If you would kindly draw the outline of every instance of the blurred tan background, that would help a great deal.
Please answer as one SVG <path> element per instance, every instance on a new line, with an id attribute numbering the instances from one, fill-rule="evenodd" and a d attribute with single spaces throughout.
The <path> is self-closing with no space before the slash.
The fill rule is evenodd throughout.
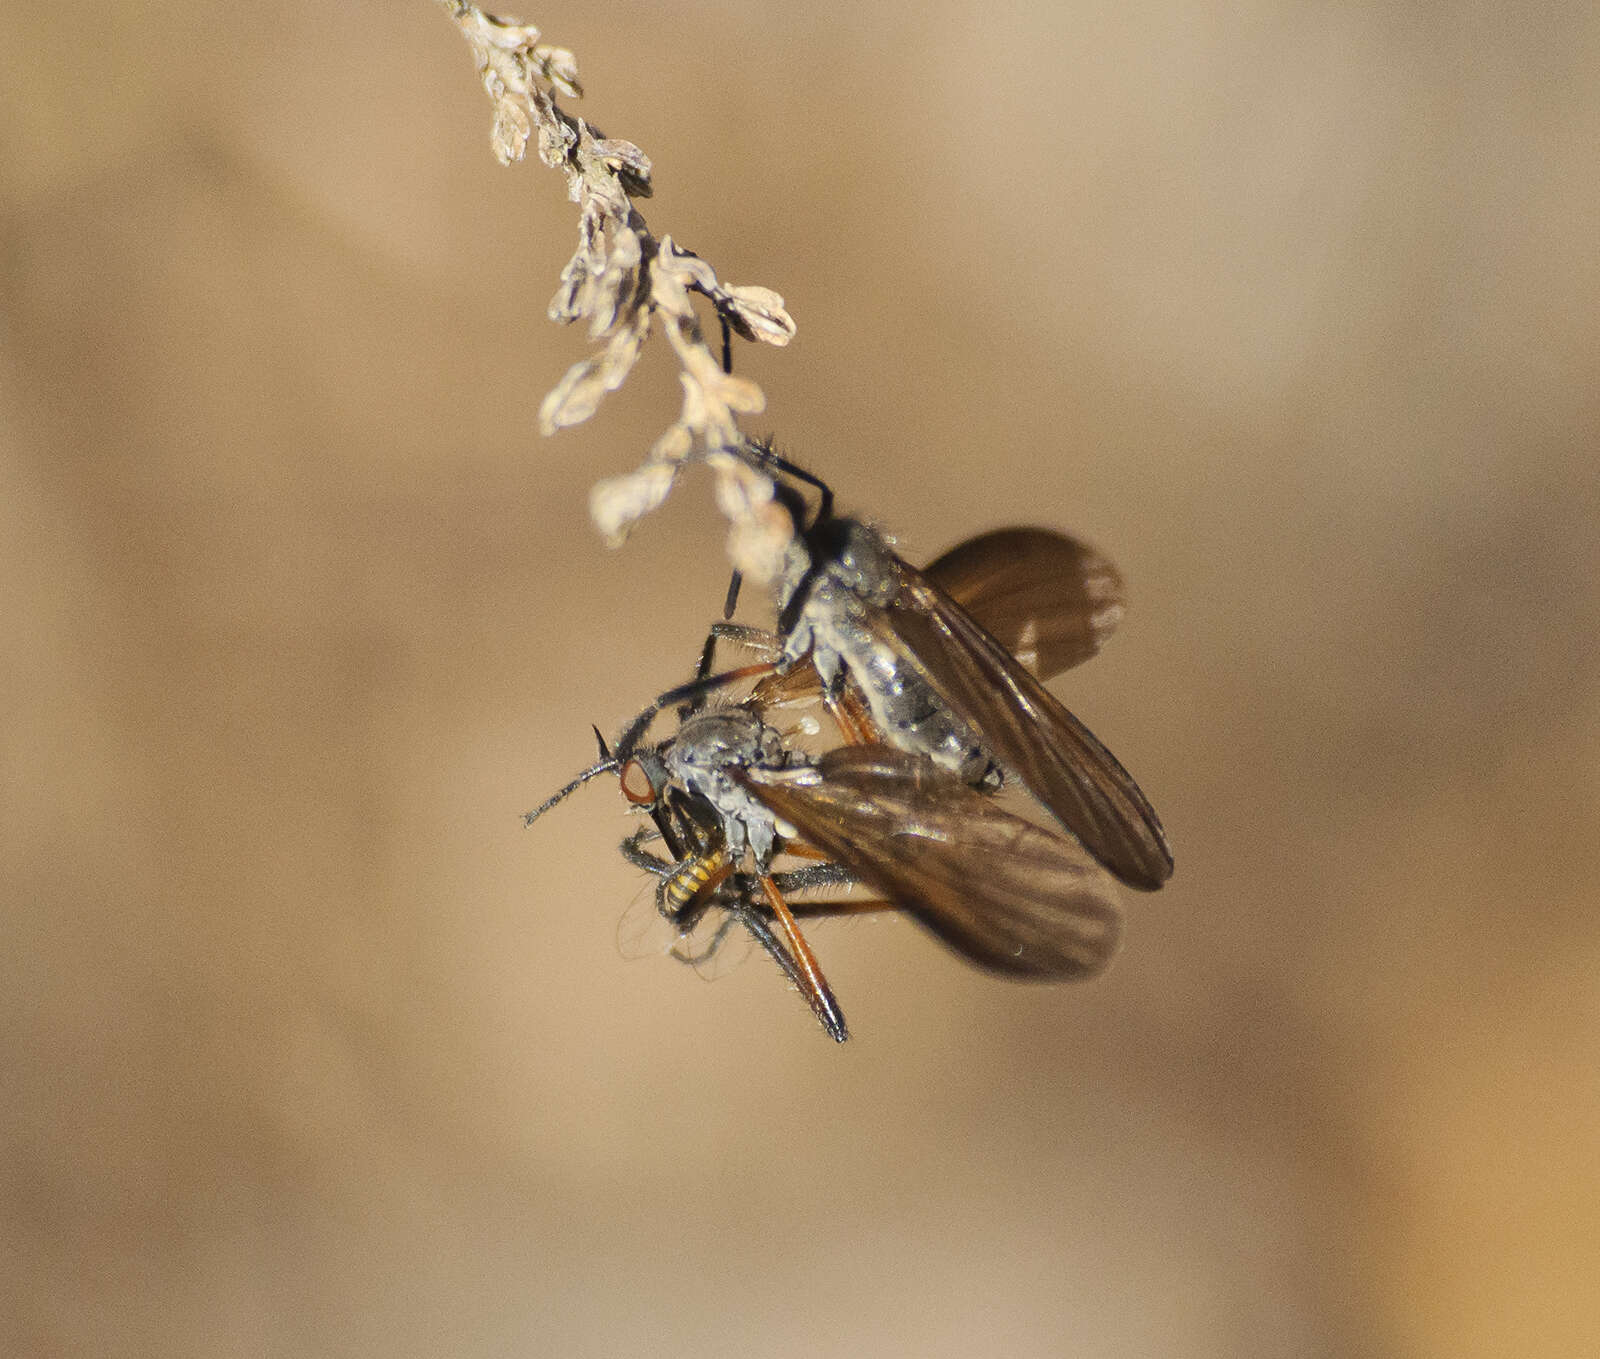
<path id="1" fill-rule="evenodd" d="M 619 955 L 615 925 L 641 885 L 613 848 L 631 824 L 603 783 L 527 834 L 518 815 L 593 757 L 592 740 L 684 674 L 726 580 L 704 475 L 613 554 L 587 528 L 587 485 L 633 465 L 676 406 L 664 347 L 586 428 L 541 440 L 536 403 L 586 344 L 542 315 L 575 234 L 559 175 L 496 166 L 468 51 L 435 5 L 269 1 L 212 12 L 152 0 L 98 13 L 9 6 L 1 87 L 0 588 L 5 593 L 3 906 L 0 945 L 0 1352 L 19 1355 L 1591 1355 L 1600 1351 L 1600 932 L 1593 842 L 1600 801 L 1598 19 L 1593 6 L 1195 4 L 553 6 L 521 13 L 579 55 L 589 118 L 653 156 L 659 190 L 646 215 L 733 280 L 776 287 L 801 325 L 791 350 L 738 353 L 769 395 L 768 429 L 924 560 L 971 531 L 1017 521 L 1063 525 L 1104 547 L 1128 575 L 1134 608 L 1112 647 L 1057 688 L 1138 774 L 1171 830 L 1179 873 L 1162 895 L 1132 900 L 1125 954 L 1084 989 L 1016 988 L 973 973 L 901 920 L 858 921 L 813 934 L 857 1037 L 838 1050 L 763 961 L 707 986 L 681 966 Z"/>

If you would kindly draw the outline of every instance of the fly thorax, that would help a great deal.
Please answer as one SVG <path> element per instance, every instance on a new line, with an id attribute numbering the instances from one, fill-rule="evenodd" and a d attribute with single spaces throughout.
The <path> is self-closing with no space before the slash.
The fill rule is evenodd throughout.
<path id="1" fill-rule="evenodd" d="M 896 559 L 883 538 L 877 531 L 857 521 L 842 520 L 835 553 L 826 570 L 842 587 L 865 605 L 879 609 L 889 607 L 898 592 L 900 583 Z"/>
<path id="2" fill-rule="evenodd" d="M 666 758 L 672 774 L 712 806 L 718 815 L 729 851 L 737 860 L 748 846 L 762 865 L 770 858 L 774 836 L 773 815 L 733 779 L 730 770 L 780 767 L 786 758 L 780 735 L 745 708 L 729 708 L 696 715 L 684 722 Z"/>
<path id="3" fill-rule="evenodd" d="M 691 782 L 691 786 L 712 805 L 721 821 L 726 844 L 732 858 L 738 862 L 747 847 L 763 869 L 770 859 L 775 835 L 773 814 L 723 772 L 705 779 Z"/>
<path id="4" fill-rule="evenodd" d="M 747 765 L 760 760 L 777 738 L 777 734 L 746 707 L 716 708 L 693 715 L 683 721 L 673 742 L 668 757 L 669 763 L 678 768 Z"/>
<path id="5" fill-rule="evenodd" d="M 786 644 L 786 654 L 793 649 L 797 660 L 808 652 L 828 692 L 836 691 L 842 662 L 848 664 L 864 633 L 860 620 L 861 603 L 832 573 L 815 577 Z"/>
<path id="6" fill-rule="evenodd" d="M 685 766 L 678 772 L 683 784 L 712 807 L 720 823 L 725 843 L 732 859 L 737 863 L 748 847 L 762 866 L 770 859 L 775 832 L 772 813 L 729 776 L 728 766 Z"/>

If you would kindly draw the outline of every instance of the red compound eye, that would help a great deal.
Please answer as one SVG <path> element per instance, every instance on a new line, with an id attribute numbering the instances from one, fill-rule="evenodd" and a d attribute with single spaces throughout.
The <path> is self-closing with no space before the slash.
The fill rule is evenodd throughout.
<path id="1" fill-rule="evenodd" d="M 629 759 L 620 770 L 620 784 L 625 798 L 632 804 L 642 806 L 653 805 L 658 799 L 658 792 L 642 762 L 636 759 Z"/>

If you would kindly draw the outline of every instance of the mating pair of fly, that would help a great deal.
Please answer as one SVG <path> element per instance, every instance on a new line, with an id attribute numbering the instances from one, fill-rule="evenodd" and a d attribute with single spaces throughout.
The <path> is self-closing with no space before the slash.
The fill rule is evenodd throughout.
<path id="1" fill-rule="evenodd" d="M 761 444 L 748 444 L 742 454 L 775 479 L 777 500 L 793 517 L 796 530 L 776 585 L 777 625 L 770 631 L 722 621 L 711 626 L 694 679 L 657 697 L 609 747 L 596 729 L 601 758 L 525 818 L 528 824 L 594 777 L 615 771 L 627 802 L 652 822 L 622 843 L 624 857 L 656 877 L 655 905 L 682 938 L 713 921 L 710 949 L 741 927 L 776 961 L 835 1041 L 849 1037 L 844 1017 L 799 927 L 798 920 L 884 910 L 908 912 L 966 960 L 1021 980 L 1068 980 L 1092 976 L 1114 955 L 1120 930 L 1115 880 L 1144 891 L 1161 887 L 1174 867 L 1162 825 L 1138 785 L 1104 745 L 1044 687 L 1044 682 L 1095 654 L 1122 614 L 1120 579 L 1109 561 L 1067 536 L 1039 528 L 1006 528 L 965 541 L 921 571 L 905 563 L 873 527 L 835 514 L 831 488 Z M 818 731 L 814 718 L 787 732 L 774 724 L 787 711 L 822 703 L 839 739 L 819 756 L 801 748 L 798 730 Z M 1062 829 L 1027 819 L 1002 804 L 1001 787 L 1018 783 Z M 718 644 L 738 645 L 759 661 L 715 673 Z M 646 736 L 667 709 L 676 708 L 677 730 L 653 743 Z M 740 582 L 735 573 L 723 617 L 732 617 Z"/>

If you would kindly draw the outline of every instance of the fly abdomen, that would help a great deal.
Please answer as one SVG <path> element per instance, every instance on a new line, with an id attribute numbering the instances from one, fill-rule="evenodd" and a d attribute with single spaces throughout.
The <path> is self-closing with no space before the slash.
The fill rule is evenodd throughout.
<path id="1" fill-rule="evenodd" d="M 681 915 L 699 898 L 720 883 L 732 871 L 732 861 L 725 846 L 719 846 L 711 851 L 688 858 L 662 879 L 658 892 L 658 903 L 663 914 L 672 920 Z"/>
<path id="2" fill-rule="evenodd" d="M 828 564 L 813 579 L 784 648 L 789 664 L 808 652 L 826 687 L 845 671 L 855 679 L 885 740 L 901 748 L 926 755 L 975 785 L 990 777 L 994 764 L 973 730 L 945 705 L 870 619 L 879 618 L 899 579 L 892 556 L 878 538 L 862 526 L 846 521 L 848 554 Z"/>
<path id="3" fill-rule="evenodd" d="M 862 690 L 875 721 L 889 743 L 927 756 L 974 785 L 987 777 L 994 764 L 972 730 L 942 703 L 925 681 L 889 649 L 855 625 L 834 627 L 830 640 Z"/>

